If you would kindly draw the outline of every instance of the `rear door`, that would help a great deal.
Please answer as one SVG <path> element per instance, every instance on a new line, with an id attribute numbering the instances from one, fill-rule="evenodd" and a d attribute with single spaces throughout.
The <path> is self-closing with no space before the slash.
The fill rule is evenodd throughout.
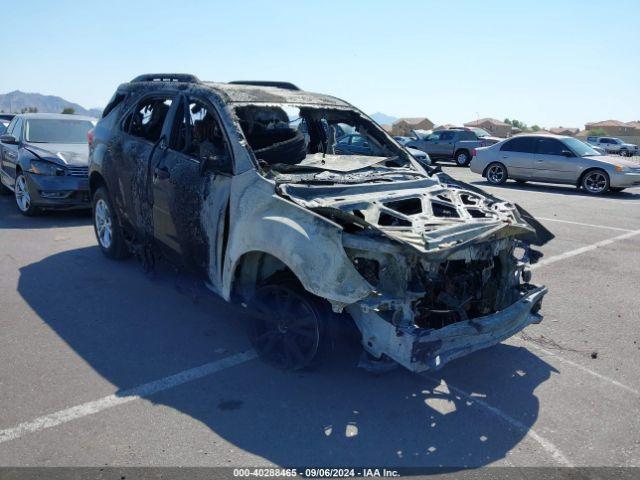
<path id="1" fill-rule="evenodd" d="M 217 111 L 203 96 L 180 96 L 179 105 L 168 135 L 166 148 L 154 150 L 152 162 L 153 202 L 153 217 L 154 235 L 161 247 L 170 255 L 175 255 L 184 264 L 207 275 L 215 289 L 219 290 L 226 234 L 225 227 L 228 223 L 228 204 L 231 180 L 232 164 L 229 144 Z"/>
<path id="2" fill-rule="evenodd" d="M 531 178 L 533 166 L 533 159 L 535 148 L 535 137 L 515 137 L 503 143 L 500 148 L 498 160 L 506 166 L 510 178 L 527 179 Z"/>
<path id="3" fill-rule="evenodd" d="M 153 239 L 152 198 L 152 183 L 151 159 L 156 149 L 167 149 L 168 130 L 170 126 L 169 119 L 173 117 L 177 106 L 177 93 L 164 91 L 143 96 L 124 117 L 122 125 L 122 154 L 112 156 L 118 180 L 118 187 L 114 193 L 116 205 L 123 216 L 123 220 L 131 226 L 139 237 L 138 241 L 149 242 Z"/>
<path id="4" fill-rule="evenodd" d="M 550 137 L 541 137 L 536 139 L 536 151 L 534 155 L 532 179 L 557 183 L 576 183 L 580 172 L 578 163 L 576 158 L 568 147 L 558 139 Z M 568 157 L 564 154 L 565 152 L 573 156 Z"/>

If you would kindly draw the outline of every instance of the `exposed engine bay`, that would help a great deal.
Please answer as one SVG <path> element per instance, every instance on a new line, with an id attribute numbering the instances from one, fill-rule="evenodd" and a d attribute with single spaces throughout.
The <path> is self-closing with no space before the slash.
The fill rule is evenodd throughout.
<path id="1" fill-rule="evenodd" d="M 347 310 L 362 333 L 363 348 L 376 358 L 388 357 L 415 371 L 439 367 L 451 359 L 498 342 L 542 318 L 538 313 L 546 288 L 530 285 L 529 262 L 540 257 L 529 245 L 545 243 L 552 235 L 519 207 L 445 175 L 437 169 L 424 168 L 380 129 L 374 128 L 366 118 L 351 110 L 271 105 L 236 107 L 236 113 L 263 175 L 275 182 L 276 194 L 341 226 L 343 247 L 354 268 L 370 287 L 369 295 L 354 304 L 328 299 L 336 312 Z"/>

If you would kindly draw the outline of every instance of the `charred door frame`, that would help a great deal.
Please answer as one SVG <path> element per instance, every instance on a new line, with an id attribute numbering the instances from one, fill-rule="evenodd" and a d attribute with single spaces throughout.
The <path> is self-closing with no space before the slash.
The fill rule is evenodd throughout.
<path id="1" fill-rule="evenodd" d="M 225 256 L 229 222 L 228 218 L 231 180 L 233 176 L 234 156 L 233 148 L 220 111 L 209 98 L 207 92 L 190 91 L 178 93 L 174 100 L 177 106 L 162 132 L 166 136 L 167 146 L 164 150 L 156 149 L 151 159 L 150 172 L 154 172 L 152 192 L 153 198 L 152 213 L 153 217 L 154 239 L 164 251 L 187 268 L 207 276 L 212 283 L 221 283 L 221 278 L 211 278 L 211 261 L 217 262 Z M 214 118 L 224 136 L 226 153 L 229 158 L 231 168 L 229 172 L 208 168 L 203 164 L 202 160 L 175 149 L 176 131 L 174 131 L 181 115 L 185 120 L 189 115 L 189 105 L 193 102 L 200 102 Z M 202 221 L 203 205 L 208 199 L 212 188 L 220 188 L 224 184 L 223 191 L 216 191 L 215 200 L 224 204 L 219 218 Z M 166 166 L 170 179 L 158 179 L 156 174 Z M 160 225 L 168 227 L 170 231 L 158 231 Z M 156 202 L 163 198 L 164 211 Z M 214 249 L 218 254 L 211 258 Z M 160 214 L 164 217 L 164 221 L 159 218 Z"/>
<path id="2" fill-rule="evenodd" d="M 179 91 L 171 89 L 162 89 L 153 91 L 136 97 L 133 102 L 120 117 L 117 128 L 119 129 L 122 140 L 122 164 L 117 176 L 120 185 L 111 191 L 115 196 L 116 205 L 120 205 L 125 218 L 139 242 L 148 243 L 153 240 L 153 224 L 150 199 L 153 193 L 150 187 L 150 171 L 151 159 L 162 140 L 167 138 L 167 127 L 171 125 L 170 120 L 174 117 L 179 97 Z M 132 135 L 129 130 L 132 125 L 125 126 L 126 121 L 143 102 L 155 98 L 171 99 L 171 106 L 164 120 L 160 137 L 155 143 L 142 137 Z M 149 149 L 143 160 L 132 157 L 143 149 Z M 131 143 L 136 152 L 132 154 L 126 147 L 127 143 Z M 120 182 L 129 175 L 128 184 L 123 186 Z M 126 198 L 117 198 L 121 194 Z M 132 197 L 127 199 L 127 194 Z"/>

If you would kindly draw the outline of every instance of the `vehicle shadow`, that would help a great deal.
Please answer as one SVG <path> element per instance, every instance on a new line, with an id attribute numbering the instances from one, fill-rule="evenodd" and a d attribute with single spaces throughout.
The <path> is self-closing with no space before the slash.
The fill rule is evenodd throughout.
<path id="1" fill-rule="evenodd" d="M 581 196 L 591 198 L 607 198 L 619 200 L 640 200 L 640 190 L 636 188 L 619 192 L 609 192 L 603 195 L 598 196 L 587 193 L 582 189 L 577 189 L 575 186 L 538 183 L 519 183 L 510 180 L 501 185 L 494 185 L 485 180 L 468 181 L 468 183 L 483 188 L 488 187 L 509 190 L 513 190 L 530 191 L 560 195 L 575 196 Z"/>
<path id="2" fill-rule="evenodd" d="M 442 370 L 423 377 L 401 369 L 377 376 L 356 367 L 360 351 L 354 343 L 339 340 L 331 357 L 313 371 L 283 373 L 257 360 L 154 395 L 148 400 L 170 407 L 203 423 L 214 433 L 247 453 L 279 465 L 350 466 L 382 465 L 395 466 L 481 466 L 502 460 L 522 440 L 538 416 L 539 403 L 534 391 L 556 370 L 526 349 L 503 344 L 452 363 Z M 121 390 L 159 379 L 248 348 L 245 333 L 246 314 L 239 308 L 226 303 L 198 285 L 194 278 L 161 269 L 155 278 L 146 277 L 133 261 L 113 262 L 105 259 L 95 246 L 59 253 L 21 268 L 17 291 L 46 324 L 100 375 Z M 481 403 L 489 404 L 520 423 L 518 429 Z"/>
<path id="3" fill-rule="evenodd" d="M 90 209 L 59 211 L 44 211 L 40 215 L 32 217 L 26 217 L 19 212 L 15 204 L 13 196 L 9 195 L 0 195 L 0 229 L 32 229 L 55 228 L 81 226 L 86 225 L 91 223 Z"/>

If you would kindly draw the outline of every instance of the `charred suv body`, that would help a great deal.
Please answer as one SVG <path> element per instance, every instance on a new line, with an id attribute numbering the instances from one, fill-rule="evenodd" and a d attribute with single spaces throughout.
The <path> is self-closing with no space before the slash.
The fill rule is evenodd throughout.
<path id="1" fill-rule="evenodd" d="M 147 259 L 160 255 L 199 272 L 212 290 L 225 299 L 241 302 L 252 311 L 252 341 L 262 357 L 284 368 L 302 368 L 314 360 L 327 338 L 326 318 L 342 311 L 339 320 L 352 318 L 360 332 L 363 347 L 372 357 L 390 359 L 416 372 L 440 367 L 450 360 L 499 342 L 542 318 L 538 312 L 546 288 L 530 284 L 529 262 L 540 257 L 530 246 L 543 244 L 553 236 L 520 208 L 453 179 L 436 169 L 424 170 L 409 153 L 364 114 L 338 98 L 305 92 L 290 84 L 275 82 L 202 82 L 189 74 L 143 75 L 119 87 L 95 129 L 90 148 L 90 181 L 97 239 L 105 255 L 120 259 L 132 251 Z M 368 143 L 370 155 L 336 153 L 336 140 L 346 132 L 356 133 Z"/>

